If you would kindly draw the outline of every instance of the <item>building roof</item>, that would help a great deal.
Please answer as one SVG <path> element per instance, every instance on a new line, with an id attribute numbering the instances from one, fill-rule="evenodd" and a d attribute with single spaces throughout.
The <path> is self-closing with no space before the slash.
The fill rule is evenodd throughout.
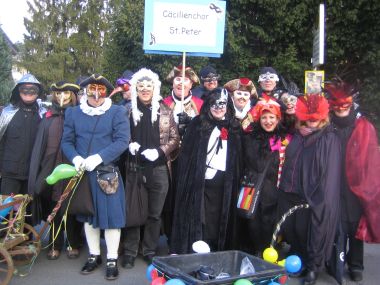
<path id="1" fill-rule="evenodd" d="M 18 53 L 18 49 L 12 42 L 0 26 L 0 35 L 4 38 L 5 42 L 9 48 L 13 56 L 17 54 Z"/>

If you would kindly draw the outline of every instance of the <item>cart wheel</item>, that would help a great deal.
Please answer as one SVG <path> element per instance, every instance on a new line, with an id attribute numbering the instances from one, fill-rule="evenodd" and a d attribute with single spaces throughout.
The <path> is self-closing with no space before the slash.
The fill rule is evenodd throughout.
<path id="1" fill-rule="evenodd" d="M 11 279 L 13 275 L 14 269 L 14 265 L 11 256 L 6 249 L 1 246 L 0 247 L 0 284 L 3 285 L 7 285 Z"/>
<path id="2" fill-rule="evenodd" d="M 41 242 L 40 237 L 36 230 L 30 225 L 25 223 L 24 228 L 23 234 L 29 236 L 29 239 L 10 249 L 9 248 L 9 253 L 11 254 L 14 264 L 17 266 L 30 264 L 38 255 L 41 249 Z"/>

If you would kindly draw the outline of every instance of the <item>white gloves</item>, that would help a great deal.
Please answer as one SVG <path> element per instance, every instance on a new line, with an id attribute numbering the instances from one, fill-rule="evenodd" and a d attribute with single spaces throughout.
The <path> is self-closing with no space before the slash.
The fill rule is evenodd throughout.
<path id="1" fill-rule="evenodd" d="M 145 156 L 146 159 L 153 162 L 154 161 L 158 159 L 159 155 L 158 151 L 155 149 L 148 149 L 144 150 L 141 154 L 141 155 Z"/>
<path id="2" fill-rule="evenodd" d="M 88 171 L 93 171 L 101 162 L 102 164 L 102 159 L 99 154 L 95 154 L 88 157 L 84 160 L 83 165 L 84 169 Z"/>
<path id="3" fill-rule="evenodd" d="M 136 155 L 136 154 L 140 148 L 142 146 L 136 142 L 133 142 L 129 144 L 129 150 L 132 155 Z"/>
<path id="4" fill-rule="evenodd" d="M 73 163 L 76 170 L 77 171 L 78 171 L 83 167 L 82 165 L 84 161 L 84 160 L 81 156 L 77 155 L 79 156 L 74 157 L 72 161 L 72 163 Z"/>

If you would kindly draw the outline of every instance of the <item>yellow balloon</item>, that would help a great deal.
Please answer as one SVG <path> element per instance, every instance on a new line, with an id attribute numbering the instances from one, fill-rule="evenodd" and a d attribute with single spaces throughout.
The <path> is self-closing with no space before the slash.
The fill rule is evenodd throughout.
<path id="1" fill-rule="evenodd" d="M 287 260 L 284 259 L 279 261 L 276 263 L 280 266 L 285 267 L 285 261 Z"/>
<path id="2" fill-rule="evenodd" d="M 269 262 L 274 263 L 276 262 L 278 258 L 278 254 L 276 250 L 272 247 L 268 247 L 270 248 L 266 248 L 263 253 L 263 258 L 264 260 Z"/>

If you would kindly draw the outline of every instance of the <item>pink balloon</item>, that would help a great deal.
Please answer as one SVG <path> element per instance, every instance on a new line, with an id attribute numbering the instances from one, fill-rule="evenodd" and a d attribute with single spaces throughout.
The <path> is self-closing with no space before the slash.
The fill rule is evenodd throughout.
<path id="1" fill-rule="evenodd" d="M 163 277 L 158 277 L 154 279 L 153 280 L 151 283 L 151 285 L 162 285 L 166 283 L 166 279 Z"/>

